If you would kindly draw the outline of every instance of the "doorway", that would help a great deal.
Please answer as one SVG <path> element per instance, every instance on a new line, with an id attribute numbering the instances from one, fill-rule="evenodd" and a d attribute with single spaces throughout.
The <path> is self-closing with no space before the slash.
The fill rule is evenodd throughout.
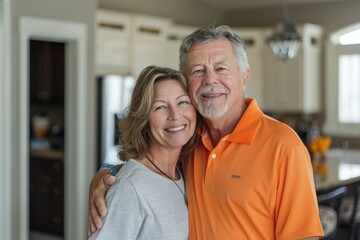
<path id="1" fill-rule="evenodd" d="M 52 239 L 64 239 L 64 162 L 65 150 L 64 146 L 65 118 L 65 51 L 66 43 L 62 42 L 46 41 L 30 39 L 29 42 L 29 72 L 30 76 L 29 89 L 29 117 L 28 119 L 30 132 L 29 155 L 29 175 L 30 191 L 29 208 L 30 240 L 34 240 L 38 239 L 40 235 L 52 236 Z"/>
<path id="2" fill-rule="evenodd" d="M 87 213 L 87 200 L 88 180 L 92 174 L 88 167 L 87 142 L 87 126 L 86 121 L 87 117 L 87 76 L 86 71 L 87 61 L 87 36 L 86 25 L 83 23 L 50 19 L 24 17 L 20 19 L 20 66 L 21 64 L 19 99 L 20 110 L 19 117 L 21 120 L 19 128 L 19 154 L 20 158 L 18 163 L 20 188 L 16 190 L 20 200 L 21 210 L 19 215 L 18 236 L 18 240 L 29 240 L 30 225 L 30 197 L 29 170 L 30 166 L 29 161 L 31 143 L 30 142 L 32 130 L 29 121 L 31 114 L 29 90 L 30 54 L 30 40 L 35 40 L 47 42 L 55 42 L 64 44 L 65 73 L 64 74 L 64 102 L 63 106 L 64 116 L 64 126 L 66 126 L 64 133 L 63 148 L 67 150 L 63 152 L 63 195 L 64 212 L 63 233 L 63 239 L 86 239 Z M 55 168 L 61 168 L 61 165 L 56 164 Z M 42 113 L 38 115 L 44 117 Z M 43 142 L 41 144 L 48 144 Z"/>

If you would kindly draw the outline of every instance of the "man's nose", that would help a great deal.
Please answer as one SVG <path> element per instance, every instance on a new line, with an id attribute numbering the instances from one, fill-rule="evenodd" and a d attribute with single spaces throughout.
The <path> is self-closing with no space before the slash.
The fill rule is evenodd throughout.
<path id="1" fill-rule="evenodd" d="M 216 75 L 214 71 L 212 70 L 207 70 L 204 75 L 204 78 L 202 83 L 205 85 L 211 85 L 215 83 L 216 81 L 217 83 L 216 76 Z"/>

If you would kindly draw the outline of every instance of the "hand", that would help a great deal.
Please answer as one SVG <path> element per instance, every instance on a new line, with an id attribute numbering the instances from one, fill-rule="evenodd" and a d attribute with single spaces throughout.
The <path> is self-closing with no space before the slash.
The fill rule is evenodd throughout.
<path id="1" fill-rule="evenodd" d="M 89 200 L 88 223 L 88 234 L 89 238 L 98 228 L 99 230 L 102 226 L 102 218 L 107 215 L 107 210 L 105 202 L 105 194 L 109 187 L 116 181 L 115 177 L 111 175 L 110 171 L 103 169 L 98 172 L 91 181 L 89 188 Z"/>

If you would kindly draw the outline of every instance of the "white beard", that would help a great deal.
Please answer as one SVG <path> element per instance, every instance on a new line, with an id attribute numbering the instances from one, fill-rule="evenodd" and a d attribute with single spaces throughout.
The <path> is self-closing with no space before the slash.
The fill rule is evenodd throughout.
<path id="1" fill-rule="evenodd" d="M 227 112 L 228 108 L 227 104 L 226 103 L 224 107 L 222 104 L 224 103 L 218 103 L 214 101 L 206 101 L 198 104 L 198 110 L 201 115 L 205 118 L 209 118 L 209 119 L 221 117 L 223 114 Z"/>

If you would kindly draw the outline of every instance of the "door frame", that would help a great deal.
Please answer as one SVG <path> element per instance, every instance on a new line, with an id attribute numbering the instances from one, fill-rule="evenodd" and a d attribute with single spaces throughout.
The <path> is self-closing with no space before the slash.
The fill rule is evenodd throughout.
<path id="1" fill-rule="evenodd" d="M 87 131 L 86 126 L 87 106 L 87 74 L 86 70 L 87 62 L 87 27 L 85 23 L 32 17 L 20 17 L 20 90 L 19 96 L 20 124 L 20 140 L 18 148 L 20 152 L 19 175 L 20 187 L 17 191 L 21 202 L 20 219 L 21 240 L 27 240 L 29 237 L 29 149 L 29 125 L 28 121 L 29 107 L 29 40 L 34 39 L 48 41 L 60 41 L 66 43 L 65 52 L 65 140 L 64 171 L 64 223 L 65 239 L 86 239 L 87 213 L 87 192 L 88 186 L 87 159 Z"/>
<path id="2" fill-rule="evenodd" d="M 11 100 L 11 64 L 12 58 L 10 52 L 11 46 L 11 23 L 10 19 L 11 7 L 11 0 L 0 0 L 0 111 L 1 115 L 0 122 L 0 158 L 1 162 L 0 175 L 0 191 L 1 195 L 0 202 L 0 212 L 1 218 L 6 220 L 1 222 L 0 227 L 0 239 L 12 239 L 12 225 L 11 223 L 13 218 L 11 210 L 12 205 L 11 202 L 12 191 L 11 170 L 11 152 L 13 139 L 12 134 L 11 111 L 12 113 Z"/>

